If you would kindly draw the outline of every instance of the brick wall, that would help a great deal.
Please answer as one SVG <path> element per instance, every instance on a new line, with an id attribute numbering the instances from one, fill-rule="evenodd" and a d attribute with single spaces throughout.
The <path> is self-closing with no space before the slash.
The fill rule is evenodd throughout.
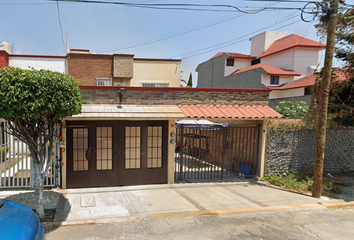
<path id="1" fill-rule="evenodd" d="M 112 78 L 113 74 L 113 55 L 85 54 L 80 54 L 72 53 L 68 55 L 68 66 L 69 72 L 68 70 L 69 75 L 73 76 L 79 83 L 79 85 L 84 86 L 97 86 L 97 78 Z"/>
<path id="2" fill-rule="evenodd" d="M 4 50 L 0 50 L 0 68 L 9 66 L 9 54 Z"/>
<path id="3" fill-rule="evenodd" d="M 193 105 L 197 104 L 204 105 L 258 105 L 268 105 L 268 92 L 221 92 L 199 91 L 149 91 L 127 90 L 123 98 L 123 104 L 140 105 Z M 113 90 L 81 89 L 83 104 L 118 104 L 118 90 Z"/>

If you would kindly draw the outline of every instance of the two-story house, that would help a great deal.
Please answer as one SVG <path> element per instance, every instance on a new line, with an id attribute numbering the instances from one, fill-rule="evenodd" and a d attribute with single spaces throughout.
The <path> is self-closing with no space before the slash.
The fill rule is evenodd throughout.
<path id="1" fill-rule="evenodd" d="M 220 52 L 207 61 L 199 64 L 196 70 L 198 73 L 198 87 L 215 87 L 245 89 L 271 89 L 269 97 L 269 105 L 273 106 L 284 100 L 310 102 L 310 94 L 309 87 L 313 86 L 315 80 L 314 71 L 318 65 L 319 52 L 325 48 L 324 44 L 293 34 L 289 35 L 285 32 L 266 31 L 251 38 L 251 50 L 250 55 L 235 53 Z"/>
<path id="2" fill-rule="evenodd" d="M 5 62 L 5 66 L 9 66 L 43 68 L 67 73 L 79 81 L 82 97 L 82 109 L 80 114 L 61 119 L 60 158 L 55 158 L 60 169 L 61 188 L 110 186 L 161 183 L 173 183 L 177 176 L 182 179 L 190 175 L 192 164 L 200 164 L 204 178 L 210 178 L 212 172 L 216 178 L 238 176 L 236 171 L 242 171 L 240 165 L 245 166 L 252 175 L 264 176 L 265 131 L 267 119 L 283 117 L 267 105 L 270 89 L 184 88 L 180 87 L 181 60 L 143 59 L 125 54 L 90 54 L 88 50 L 72 50 L 64 57 L 14 55 L 0 49 L 0 63 Z M 195 127 L 176 127 L 176 120 L 186 119 L 208 119 L 222 125 L 226 123 L 233 127 L 231 131 L 201 127 L 198 134 Z M 176 145 L 182 146 L 179 153 L 183 154 L 184 146 L 188 147 L 187 155 L 176 160 Z M 60 60 L 60 69 L 54 69 L 53 59 Z M 46 57 L 48 61 L 45 66 L 44 62 Z M 205 164 L 203 158 L 210 163 Z M 214 174 L 216 167 L 218 172 Z"/>
<path id="3" fill-rule="evenodd" d="M 67 56 L 67 64 L 68 74 L 74 77 L 79 83 L 79 85 L 88 86 L 117 86 L 140 87 L 180 87 L 181 79 L 181 59 L 164 59 L 142 58 L 134 58 L 134 55 L 128 54 L 100 54 L 90 53 L 89 50 L 75 49 L 71 49 Z"/>

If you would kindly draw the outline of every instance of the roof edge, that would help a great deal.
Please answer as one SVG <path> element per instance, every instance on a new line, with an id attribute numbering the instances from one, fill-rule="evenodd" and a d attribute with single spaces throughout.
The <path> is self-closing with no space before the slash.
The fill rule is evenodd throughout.
<path id="1" fill-rule="evenodd" d="M 118 90 L 122 88 L 127 89 L 125 90 L 142 91 L 171 91 L 184 92 L 182 91 L 191 92 L 263 92 L 267 93 L 271 91 L 270 89 L 240 89 L 218 88 L 195 88 L 173 87 L 132 87 L 112 86 L 80 86 L 79 85 L 80 89 L 103 90 Z"/>

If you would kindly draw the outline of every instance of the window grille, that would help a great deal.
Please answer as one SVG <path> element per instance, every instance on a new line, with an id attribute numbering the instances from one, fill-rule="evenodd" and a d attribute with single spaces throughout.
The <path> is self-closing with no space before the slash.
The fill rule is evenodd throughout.
<path id="1" fill-rule="evenodd" d="M 142 87 L 169 87 L 169 83 L 142 83 Z"/>
<path id="2" fill-rule="evenodd" d="M 112 78 L 97 78 L 97 86 L 112 86 Z"/>

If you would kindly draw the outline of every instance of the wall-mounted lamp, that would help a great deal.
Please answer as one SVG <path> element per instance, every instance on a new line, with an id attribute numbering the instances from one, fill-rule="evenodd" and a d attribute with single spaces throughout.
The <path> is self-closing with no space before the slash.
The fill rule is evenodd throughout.
<path id="1" fill-rule="evenodd" d="M 123 101 L 123 96 L 124 94 L 127 90 L 123 88 L 122 88 L 118 90 L 119 98 L 119 102 L 117 108 L 121 109 L 123 107 L 121 105 Z"/>
<path id="2" fill-rule="evenodd" d="M 171 139 L 170 142 L 171 144 L 175 144 L 176 143 L 175 139 Z"/>
<path id="3" fill-rule="evenodd" d="M 173 132 L 171 132 L 170 135 L 171 137 L 175 137 L 177 135 Z"/>

